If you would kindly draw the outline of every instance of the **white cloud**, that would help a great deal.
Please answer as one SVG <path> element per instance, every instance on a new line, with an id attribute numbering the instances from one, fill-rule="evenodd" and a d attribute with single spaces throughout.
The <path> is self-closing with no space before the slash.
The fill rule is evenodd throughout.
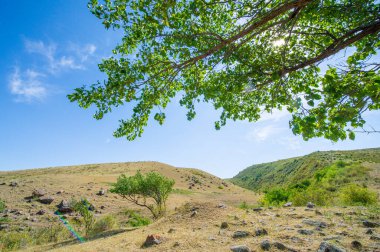
<path id="1" fill-rule="evenodd" d="M 47 94 L 47 89 L 45 85 L 41 81 L 41 79 L 44 75 L 41 73 L 28 69 L 21 74 L 19 69 L 15 68 L 14 72 L 10 75 L 9 82 L 9 88 L 11 93 L 17 97 L 16 101 L 23 102 L 30 102 L 36 100 L 42 100 Z"/>
<path id="2" fill-rule="evenodd" d="M 271 125 L 266 125 L 268 126 L 257 127 L 247 134 L 247 139 L 252 140 L 257 142 L 261 142 L 273 136 L 278 134 L 284 130 L 285 128 L 278 127 Z"/>
<path id="3" fill-rule="evenodd" d="M 276 122 L 282 119 L 290 116 L 290 113 L 286 110 L 281 110 L 275 109 L 270 113 L 263 113 L 258 121 L 258 122 L 271 121 L 272 121 Z"/>
<path id="4" fill-rule="evenodd" d="M 25 40 L 25 47 L 28 53 L 33 53 L 41 55 L 47 62 L 47 68 L 50 73 L 56 73 L 66 69 L 72 70 L 85 69 L 85 65 L 84 63 L 88 60 L 90 56 L 94 55 L 96 50 L 96 46 L 92 44 L 87 44 L 83 46 L 72 44 L 67 48 L 64 51 L 73 53 L 73 55 L 63 55 L 57 49 L 57 45 L 53 43 L 46 44 L 42 41 Z"/>

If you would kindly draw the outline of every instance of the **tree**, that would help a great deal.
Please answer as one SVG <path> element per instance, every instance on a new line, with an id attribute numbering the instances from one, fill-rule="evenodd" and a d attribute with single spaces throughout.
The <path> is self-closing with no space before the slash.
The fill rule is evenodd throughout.
<path id="1" fill-rule="evenodd" d="M 114 133 L 115 137 L 126 137 L 130 141 L 141 135 L 151 116 L 162 125 L 165 119 L 164 109 L 175 95 L 181 95 L 180 104 L 188 109 L 187 117 L 190 121 L 196 115 L 195 104 L 200 101 L 212 103 L 215 108 L 221 111 L 220 120 L 215 123 L 216 130 L 226 124 L 227 120 L 240 120 L 257 121 L 263 112 L 270 112 L 274 109 L 286 109 L 293 115 L 289 125 L 294 134 L 302 135 L 305 140 L 315 137 L 323 137 L 336 141 L 355 137 L 354 129 L 364 127 L 365 123 L 362 114 L 368 110 L 378 110 L 380 106 L 380 62 L 374 56 L 380 49 L 380 4 L 375 0 L 202 0 L 105 0 L 100 3 L 96 0 L 91 0 L 88 5 L 93 14 L 101 20 L 106 28 L 120 29 L 125 33 L 119 45 L 113 50 L 114 56 L 103 60 L 98 69 L 108 75 L 105 81 L 75 89 L 68 97 L 72 102 L 76 101 L 83 109 L 94 105 L 98 108 L 94 118 L 101 119 L 114 108 L 130 103 L 135 105 L 129 119 L 120 120 L 120 126 Z M 347 51 L 344 63 L 337 61 L 335 65 L 329 65 L 327 71 L 321 71 L 320 64 L 339 52 Z"/>
<path id="2" fill-rule="evenodd" d="M 155 172 L 150 172 L 143 176 L 139 171 L 133 176 L 127 177 L 125 174 L 121 175 L 113 186 L 110 191 L 118 194 L 127 200 L 139 206 L 147 208 L 152 214 L 154 218 L 158 218 L 164 214 L 166 210 L 166 201 L 174 185 L 174 180 L 169 179 Z M 152 199 L 154 203 L 153 204 L 149 203 L 149 199 Z"/>

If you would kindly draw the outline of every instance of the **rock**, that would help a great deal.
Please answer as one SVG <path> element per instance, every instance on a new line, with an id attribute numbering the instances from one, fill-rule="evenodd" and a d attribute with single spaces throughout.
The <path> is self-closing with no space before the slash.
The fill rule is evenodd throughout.
<path id="1" fill-rule="evenodd" d="M 371 222 L 367 220 L 364 220 L 363 223 L 364 226 L 369 228 L 373 228 L 378 227 L 380 226 L 380 224 L 375 222 Z"/>
<path id="2" fill-rule="evenodd" d="M 101 196 L 105 195 L 106 192 L 103 188 L 101 189 L 100 190 L 97 194 L 97 195 Z"/>
<path id="3" fill-rule="evenodd" d="M 320 221 L 313 220 L 307 219 L 306 219 L 302 221 L 302 223 L 313 226 L 321 228 L 325 228 L 327 227 L 327 223 Z"/>
<path id="4" fill-rule="evenodd" d="M 74 210 L 73 209 L 70 205 L 70 203 L 66 200 L 62 200 L 60 204 L 57 205 L 58 209 L 59 212 L 64 213 L 70 213 Z"/>
<path id="5" fill-rule="evenodd" d="M 175 231 L 175 229 L 171 228 L 168 230 L 168 233 L 174 233 Z"/>
<path id="6" fill-rule="evenodd" d="M 36 218 L 34 218 L 30 221 L 34 222 L 38 222 L 38 219 Z"/>
<path id="7" fill-rule="evenodd" d="M 251 251 L 250 248 L 245 245 L 237 245 L 230 247 L 230 250 L 234 252 L 249 252 Z"/>
<path id="8" fill-rule="evenodd" d="M 323 238 L 324 241 L 333 240 L 340 240 L 343 238 L 340 236 L 328 236 Z"/>
<path id="9" fill-rule="evenodd" d="M 10 182 L 9 186 L 14 187 L 18 186 L 18 183 L 13 181 L 11 182 Z"/>
<path id="10" fill-rule="evenodd" d="M 323 215 L 320 211 L 316 210 L 315 209 L 315 214 L 318 215 Z"/>
<path id="11" fill-rule="evenodd" d="M 39 215 L 43 215 L 47 212 L 43 209 L 40 210 L 35 214 Z"/>
<path id="12" fill-rule="evenodd" d="M 35 189 L 34 191 L 33 189 L 32 196 L 35 197 L 39 197 L 37 198 L 44 196 L 46 193 L 47 192 L 43 189 Z"/>
<path id="13" fill-rule="evenodd" d="M 64 190 L 61 190 L 56 193 L 57 195 L 65 193 L 64 192 Z"/>
<path id="14" fill-rule="evenodd" d="M 292 202 L 288 202 L 284 204 L 283 207 L 288 207 L 292 206 Z"/>
<path id="15" fill-rule="evenodd" d="M 46 196 L 48 197 L 43 197 L 39 199 L 39 202 L 45 204 L 51 204 L 54 200 L 54 198 L 50 196 Z"/>
<path id="16" fill-rule="evenodd" d="M 101 205 L 103 206 L 100 206 L 100 210 L 101 208 L 102 210 L 105 209 L 105 206 Z"/>
<path id="17" fill-rule="evenodd" d="M 195 217 L 198 213 L 198 212 L 194 210 L 194 212 L 193 210 L 190 216 L 191 217 Z"/>
<path id="18" fill-rule="evenodd" d="M 362 244 L 358 241 L 355 240 L 351 242 L 351 246 L 353 249 L 360 250 L 362 248 Z"/>
<path id="19" fill-rule="evenodd" d="M 1 182 L 0 185 L 6 185 L 6 183 L 5 182 Z"/>
<path id="20" fill-rule="evenodd" d="M 265 240 L 261 242 L 260 245 L 261 249 L 265 251 L 271 250 L 270 249 L 271 245 L 269 241 L 270 240 Z"/>
<path id="21" fill-rule="evenodd" d="M 0 230 L 5 230 L 9 228 L 11 226 L 8 224 L 0 224 Z"/>
<path id="22" fill-rule="evenodd" d="M 287 250 L 288 248 L 283 244 L 279 242 L 275 242 L 274 241 L 273 246 L 279 250 Z"/>
<path id="23" fill-rule="evenodd" d="M 371 235 L 370 240 L 379 241 L 380 241 L 380 235 L 373 234 L 375 235 Z"/>
<path id="24" fill-rule="evenodd" d="M 177 247 L 181 245 L 180 244 L 179 242 L 175 242 L 173 245 L 173 247 Z"/>
<path id="25" fill-rule="evenodd" d="M 299 233 L 303 235 L 311 235 L 315 232 L 311 230 L 299 229 L 301 230 L 296 231 Z"/>
<path id="26" fill-rule="evenodd" d="M 228 207 L 224 204 L 222 203 L 221 203 L 220 202 L 217 206 L 217 208 L 221 208 L 224 209 Z"/>
<path id="27" fill-rule="evenodd" d="M 266 229 L 256 229 L 255 231 L 255 235 L 258 236 L 268 235 L 268 233 Z"/>
<path id="28" fill-rule="evenodd" d="M 155 245 L 157 245 L 163 242 L 163 238 L 160 236 L 156 234 L 152 234 L 154 235 L 148 235 L 143 245 L 145 247 L 149 247 Z"/>
<path id="29" fill-rule="evenodd" d="M 308 202 L 306 206 L 308 208 L 314 208 L 315 206 L 316 205 L 311 202 Z"/>
<path id="30" fill-rule="evenodd" d="M 366 230 L 365 234 L 373 234 L 374 233 L 373 229 L 370 228 Z"/>
<path id="31" fill-rule="evenodd" d="M 325 241 L 321 243 L 317 251 L 318 252 L 345 252 L 347 251 L 343 248 L 337 246 L 333 244 L 329 243 Z"/>
<path id="32" fill-rule="evenodd" d="M 228 223 L 226 222 L 222 222 L 220 227 L 221 229 L 225 229 L 229 227 Z"/>
<path id="33" fill-rule="evenodd" d="M 235 231 L 232 237 L 235 238 L 242 238 L 246 237 L 250 235 L 250 233 L 246 231 Z"/>
<path id="34" fill-rule="evenodd" d="M 259 212 L 263 210 L 264 209 L 260 207 L 258 208 L 253 208 L 252 210 L 256 212 Z"/>

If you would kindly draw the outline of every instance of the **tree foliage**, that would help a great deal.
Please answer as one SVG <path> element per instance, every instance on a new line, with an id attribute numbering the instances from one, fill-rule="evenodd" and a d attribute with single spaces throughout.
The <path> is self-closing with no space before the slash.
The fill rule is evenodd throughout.
<path id="1" fill-rule="evenodd" d="M 364 127 L 363 111 L 380 109 L 380 64 L 373 56 L 379 51 L 380 9 L 379 2 L 374 0 L 234 0 L 170 0 L 166 1 L 148 0 L 91 0 L 88 5 L 92 13 L 101 20 L 106 28 L 119 29 L 125 32 L 122 40 L 113 51 L 115 55 L 99 63 L 99 70 L 107 75 L 106 81 L 75 89 L 68 97 L 84 108 L 94 105 L 98 108 L 94 118 L 101 119 L 114 108 L 130 103 L 135 106 L 127 119 L 120 120 L 120 125 L 113 135 L 131 140 L 141 135 L 151 116 L 162 125 L 165 119 L 164 108 L 177 95 L 181 96 L 180 104 L 188 109 L 187 117 L 190 121 L 195 115 L 195 104 L 202 101 L 212 103 L 215 108 L 221 110 L 220 119 L 215 124 L 216 130 L 226 124 L 227 120 L 240 120 L 257 121 L 263 112 L 270 112 L 274 109 L 286 109 L 293 115 L 289 124 L 294 134 L 302 135 L 305 140 L 315 137 L 323 137 L 336 141 L 340 139 L 355 138 L 354 129 Z M 329 66 L 327 71 L 321 71 L 319 64 L 347 48 L 346 60 Z"/>
<path id="2" fill-rule="evenodd" d="M 150 172 L 145 175 L 141 174 L 139 171 L 133 176 L 128 177 L 123 174 L 119 177 L 117 181 L 110 190 L 112 193 L 116 193 L 122 196 L 122 197 L 135 204 L 146 208 L 152 213 L 154 218 L 158 218 L 164 214 L 166 209 L 166 201 L 174 185 L 174 180 L 169 179 L 155 172 Z M 149 200 L 153 200 L 153 205 L 151 201 Z"/>

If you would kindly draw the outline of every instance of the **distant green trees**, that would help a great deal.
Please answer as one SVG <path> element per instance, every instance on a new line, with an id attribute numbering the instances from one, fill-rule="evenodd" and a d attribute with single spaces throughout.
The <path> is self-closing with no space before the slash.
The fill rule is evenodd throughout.
<path id="1" fill-rule="evenodd" d="M 175 183 L 174 180 L 169 179 L 155 172 L 150 172 L 145 175 L 141 174 L 139 171 L 133 176 L 127 177 L 125 174 L 121 175 L 113 186 L 110 191 L 118 194 L 127 200 L 139 206 L 147 208 L 152 214 L 154 218 L 158 218 L 164 214 L 166 210 L 166 201 Z"/>
<path id="2" fill-rule="evenodd" d="M 272 188 L 272 189 L 266 191 L 262 201 L 263 204 L 268 205 L 280 205 L 290 200 L 295 206 L 301 206 L 310 201 L 320 206 L 333 205 L 372 205 L 377 203 L 377 194 L 366 187 L 366 184 L 359 185 L 358 183 L 367 177 L 367 168 L 361 166 L 357 164 L 349 164 L 342 161 L 339 161 L 316 172 L 312 178 L 303 180 L 296 183 L 292 183 L 285 187 Z"/>

